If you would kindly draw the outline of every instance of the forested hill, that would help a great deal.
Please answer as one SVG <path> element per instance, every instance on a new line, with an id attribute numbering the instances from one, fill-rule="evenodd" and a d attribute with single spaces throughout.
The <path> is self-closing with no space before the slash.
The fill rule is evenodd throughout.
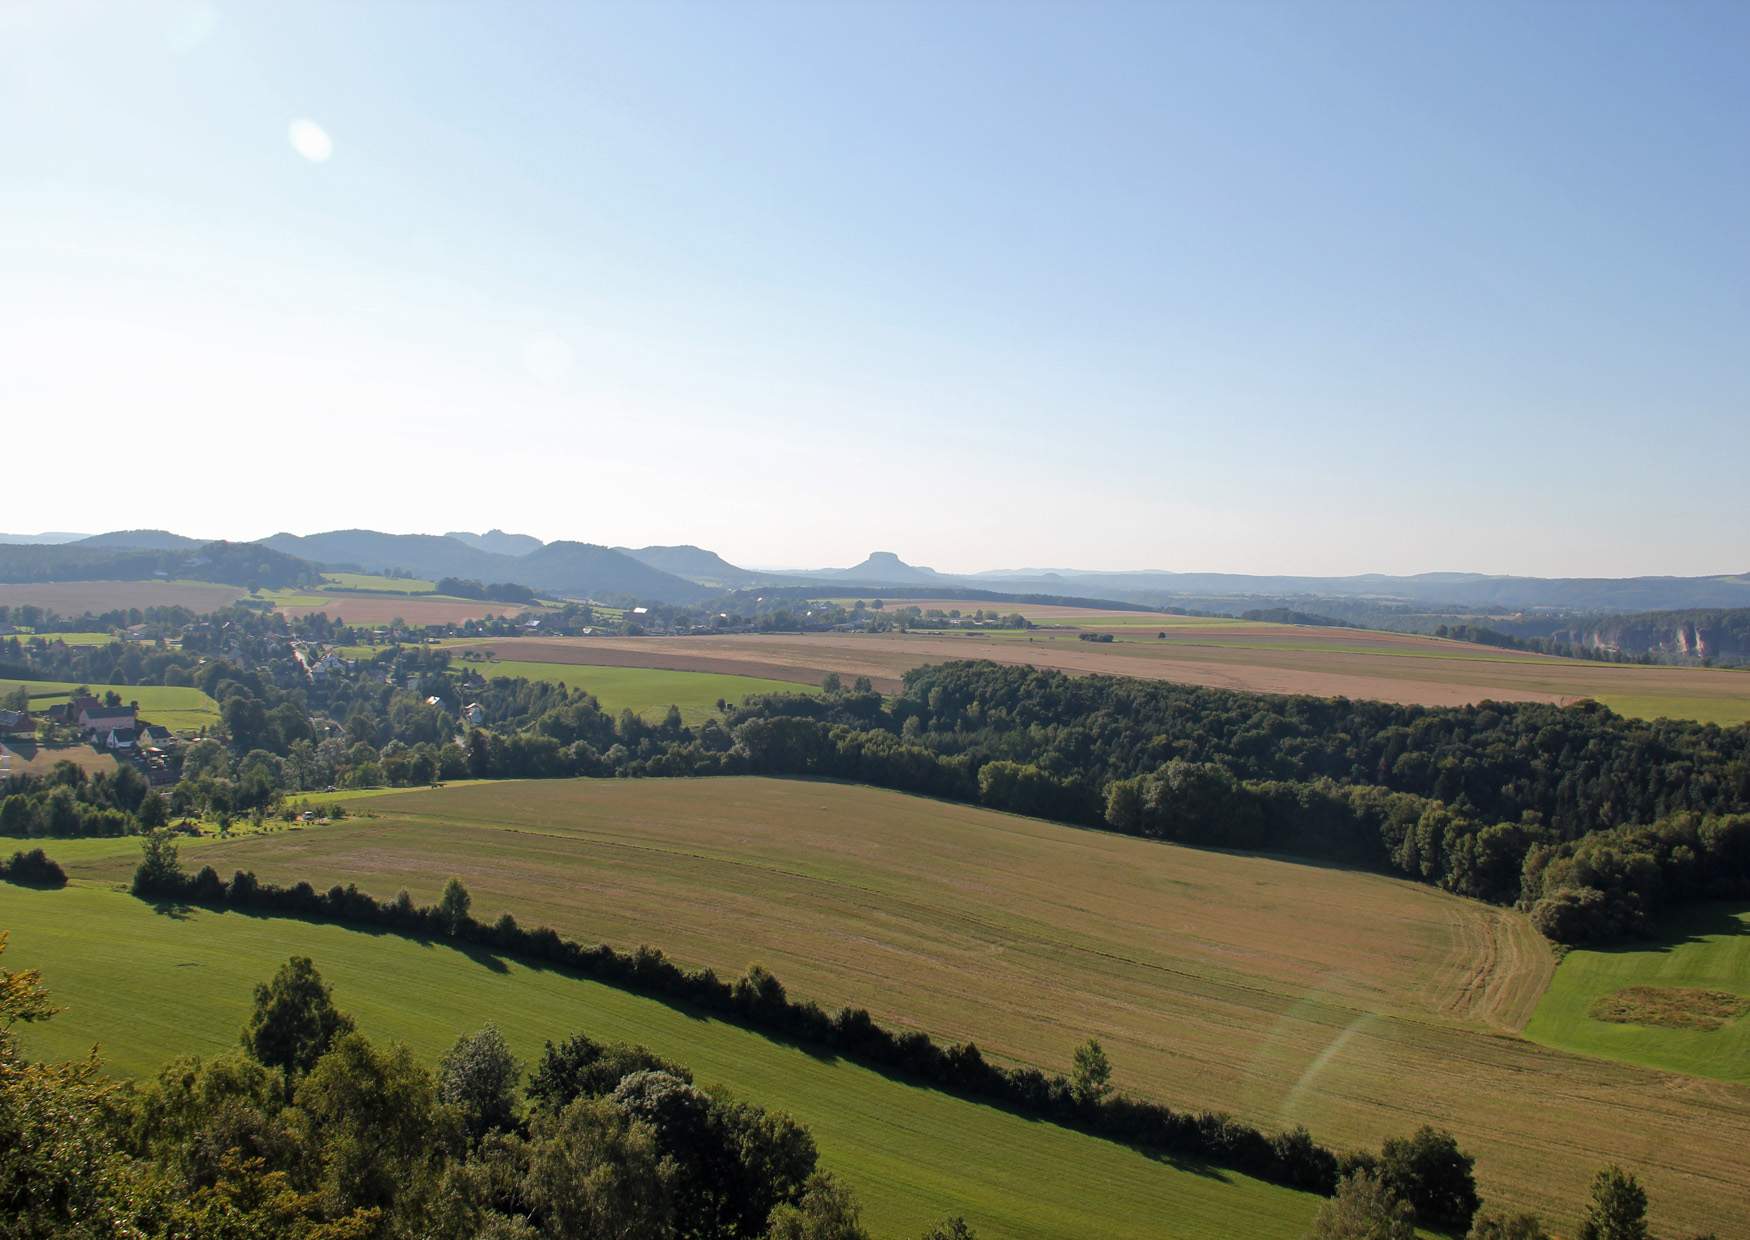
<path id="1" fill-rule="evenodd" d="M 325 568 L 354 568 L 368 571 L 399 570 L 434 579 L 446 577 L 517 584 L 545 593 L 604 599 L 625 598 L 664 603 L 695 603 L 710 597 L 711 590 L 606 547 L 570 541 L 553 542 L 518 555 L 499 554 L 450 536 L 389 534 L 368 530 L 342 530 L 306 536 L 278 533 L 262 543 Z M 502 538 L 487 545 L 505 545 Z"/>
<path id="2" fill-rule="evenodd" d="M 0 545 L 0 582 L 22 582 L 118 580 L 148 580 L 156 577 L 196 579 L 234 585 L 270 588 L 312 585 L 320 581 L 320 573 L 309 563 L 256 543 L 215 542 L 178 550 L 82 544 L 36 545 Z"/>

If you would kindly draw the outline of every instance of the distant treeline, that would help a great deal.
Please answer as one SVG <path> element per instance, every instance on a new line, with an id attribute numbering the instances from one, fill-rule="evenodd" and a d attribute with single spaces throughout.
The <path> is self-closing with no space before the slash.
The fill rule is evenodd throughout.
<path id="1" fill-rule="evenodd" d="M 526 586 L 504 582 L 484 584 L 476 580 L 451 577 L 445 577 L 435 582 L 435 593 L 472 599 L 520 604 L 533 604 L 537 598 L 536 592 Z"/>
<path id="2" fill-rule="evenodd" d="M 1146 1148 L 1203 1159 L 1285 1186 L 1330 1195 L 1343 1174 L 1392 1162 L 1393 1141 L 1379 1157 L 1364 1152 L 1340 1156 L 1315 1142 L 1304 1127 L 1270 1135 L 1225 1113 L 1176 1111 L 1164 1105 L 1109 1092 L 1102 1078 L 1094 1088 L 1063 1075 L 990 1064 L 973 1043 L 943 1046 L 921 1031 L 895 1033 L 876 1022 L 866 1009 L 845 1007 L 830 1015 L 811 1000 L 793 1001 L 777 978 L 757 964 L 732 983 L 706 968 L 685 971 L 652 946 L 624 953 L 606 945 L 585 946 L 548 928 L 524 928 L 507 912 L 488 925 L 471 917 L 469 895 L 454 878 L 437 906 L 416 905 L 407 892 L 382 902 L 348 884 L 320 892 L 304 881 L 288 887 L 261 882 L 249 871 L 239 871 L 227 882 L 209 865 L 191 877 L 182 869 L 167 832 L 148 836 L 132 888 L 137 896 L 374 926 L 426 938 L 449 938 L 540 961 L 635 992 L 689 1004 L 753 1028 L 922 1080 L 954 1093 L 1007 1106 L 1021 1113 Z M 1478 1205 L 1468 1159 L 1454 1148 L 1419 1174 L 1449 1187 L 1456 1169 L 1465 1189 L 1436 1195 L 1411 1172 L 1401 1186 L 1404 1197 L 1422 1201 L 1424 1221 L 1465 1226 Z"/>

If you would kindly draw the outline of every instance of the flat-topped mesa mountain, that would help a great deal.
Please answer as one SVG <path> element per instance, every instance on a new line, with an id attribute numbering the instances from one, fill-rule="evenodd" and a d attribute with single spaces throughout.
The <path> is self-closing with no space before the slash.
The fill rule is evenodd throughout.
<path id="1" fill-rule="evenodd" d="M 864 561 L 852 567 L 843 569 L 826 569 L 788 574 L 792 576 L 881 585 L 922 584 L 937 585 L 950 583 L 958 579 L 945 576 L 929 568 L 910 565 L 890 551 L 876 551 L 870 553 Z"/>
<path id="2" fill-rule="evenodd" d="M 545 544 L 542 540 L 529 535 L 511 533 L 495 528 L 483 534 L 451 531 L 444 536 L 456 540 L 476 549 L 494 554 L 512 556 L 522 556 L 541 549 Z"/>

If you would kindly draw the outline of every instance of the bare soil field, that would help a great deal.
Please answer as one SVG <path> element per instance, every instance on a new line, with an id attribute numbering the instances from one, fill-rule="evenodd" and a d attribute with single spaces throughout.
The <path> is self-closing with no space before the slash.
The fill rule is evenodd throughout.
<path id="1" fill-rule="evenodd" d="M 504 659 L 729 672 L 814 684 L 829 671 L 848 678 L 867 674 L 878 688 L 892 693 L 910 668 L 956 659 L 981 659 L 1088 674 L 1121 675 L 1259 692 L 1336 696 L 1435 706 L 1456 706 L 1488 700 L 1570 703 L 1594 697 L 1632 714 L 1660 714 L 1728 723 L 1750 719 L 1750 674 L 1725 670 L 1614 665 L 1523 654 L 1431 638 L 1336 629 L 1260 626 L 1246 630 L 1195 626 L 1168 630 L 1166 639 L 1128 635 L 1110 643 L 1083 642 L 1073 633 L 744 635 L 674 638 L 498 639 L 463 648 L 491 649 Z"/>
<path id="2" fill-rule="evenodd" d="M 1084 1037 L 1101 1038 L 1122 1088 L 1181 1107 L 1223 1109 L 1274 1128 L 1305 1122 L 1319 1138 L 1344 1147 L 1370 1146 L 1427 1122 L 1452 1129 L 1476 1156 L 1484 1196 L 1539 1210 L 1569 1233 L 1593 1169 L 1611 1159 L 1632 1167 L 1651 1191 L 1659 1233 L 1750 1236 L 1750 1088 L 1577 1055 L 1527 1041 L 1520 1032 L 1552 975 L 1554 955 L 1520 915 L 1384 876 L 1280 859 L 1184 848 L 873 789 L 823 782 L 749 779 L 500 782 L 384 796 L 353 807 L 368 818 L 202 846 L 199 861 L 282 881 L 351 882 L 382 897 L 402 887 L 430 902 L 451 874 L 464 879 L 483 920 L 503 910 L 588 941 L 659 945 L 682 963 L 736 976 L 752 960 L 770 966 L 796 998 L 866 1007 L 882 1021 L 976 1042 L 987 1054 L 1060 1072 Z M 71 861 L 75 876 L 124 883 L 138 854 Z"/>
<path id="3" fill-rule="evenodd" d="M 150 581 L 89 581 L 85 582 L 0 584 L 0 605 L 14 606 L 35 605 L 68 617 L 121 609 L 179 606 L 198 612 L 205 612 L 229 605 L 248 593 L 241 587 L 209 583 Z"/>

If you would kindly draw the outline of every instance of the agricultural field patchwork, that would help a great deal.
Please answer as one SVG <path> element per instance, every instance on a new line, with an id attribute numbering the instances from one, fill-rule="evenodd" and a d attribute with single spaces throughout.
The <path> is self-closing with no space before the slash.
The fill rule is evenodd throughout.
<path id="1" fill-rule="evenodd" d="M 430 902 L 451 874 L 464 878 L 484 919 L 505 911 L 587 941 L 658 945 L 682 963 L 735 975 L 756 959 L 775 971 L 796 998 L 868 1007 L 882 1022 L 976 1043 L 995 1059 L 1061 1072 L 1079 1041 L 1096 1035 L 1110 1051 L 1121 1088 L 1177 1106 L 1226 1109 L 1270 1129 L 1301 1123 L 1337 1147 L 1367 1147 L 1426 1122 L 1451 1129 L 1476 1156 L 1484 1195 L 1540 1210 L 1566 1228 L 1594 1167 L 1610 1158 L 1635 1167 L 1654 1197 L 1656 1228 L 1750 1233 L 1740 1186 L 1750 1178 L 1750 1086 L 1659 1071 L 1545 1045 L 1521 1035 L 1556 966 L 1550 949 L 1519 914 L 1379 875 L 1273 858 L 1185 848 L 878 790 L 809 780 L 721 779 L 500 783 L 383 795 L 353 805 L 345 822 L 200 846 L 199 862 L 279 881 L 350 882 L 386 898 L 402 887 Z M 118 851 L 66 862 L 79 880 L 123 884 L 135 855 Z"/>
<path id="2" fill-rule="evenodd" d="M 1527 1028 L 1527 1036 L 1552 1047 L 1678 1072 L 1750 1084 L 1750 952 L 1750 909 L 1720 904 L 1687 905 L 1662 924 L 1660 939 L 1599 950 L 1575 949 L 1566 954 Z"/>
<path id="3" fill-rule="evenodd" d="M 986 659 L 1085 674 L 1121 675 L 1259 692 L 1344 697 L 1436 706 L 1466 705 L 1486 700 L 1572 703 L 1591 698 L 1638 717 L 1673 717 L 1728 724 L 1750 721 L 1750 672 L 1716 669 L 1617 665 L 1513 652 L 1431 637 L 1277 625 L 1198 625 L 1116 628 L 1111 643 L 1085 641 L 1072 631 L 982 632 L 491 639 L 458 643 L 459 648 L 495 652 L 500 659 L 620 665 L 745 674 L 815 684 L 829 671 L 848 679 L 865 674 L 884 692 L 897 691 L 906 670 L 956 659 Z"/>
<path id="4" fill-rule="evenodd" d="M 294 920 L 207 911 L 162 912 L 119 891 L 78 883 L 58 892 L 0 887 L 0 926 L 12 931 L 7 965 L 43 969 L 61 1015 L 21 1031 L 26 1052 L 38 1058 L 80 1058 L 97 1042 L 112 1071 L 143 1077 L 180 1055 L 234 1053 L 253 987 L 293 954 L 309 955 L 334 989 L 336 1002 L 374 1039 L 404 1041 L 430 1065 L 457 1038 L 491 1019 L 526 1066 L 546 1042 L 582 1031 L 599 1040 L 641 1043 L 690 1067 L 702 1085 L 720 1084 L 764 1106 L 789 1112 L 813 1130 L 825 1168 L 843 1176 L 856 1189 L 875 1235 L 913 1237 L 947 1212 L 964 1213 L 981 1235 L 1043 1240 L 1102 1237 L 1159 1237 L 1168 1218 L 1173 1236 L 1209 1240 L 1236 1235 L 1287 1240 L 1305 1233 L 1318 1199 L 1216 1168 L 1154 1159 L 1124 1146 L 1018 1116 L 794 1047 L 663 1002 L 484 952 Z"/>
<path id="5" fill-rule="evenodd" d="M 219 721 L 218 705 L 208 694 L 193 687 L 145 685 L 89 685 L 91 692 L 99 696 L 112 689 L 121 696 L 124 703 L 137 702 L 141 718 L 180 731 L 209 727 Z M 0 691 L 26 686 L 33 712 L 64 703 L 80 686 L 66 682 L 0 679 Z"/>

